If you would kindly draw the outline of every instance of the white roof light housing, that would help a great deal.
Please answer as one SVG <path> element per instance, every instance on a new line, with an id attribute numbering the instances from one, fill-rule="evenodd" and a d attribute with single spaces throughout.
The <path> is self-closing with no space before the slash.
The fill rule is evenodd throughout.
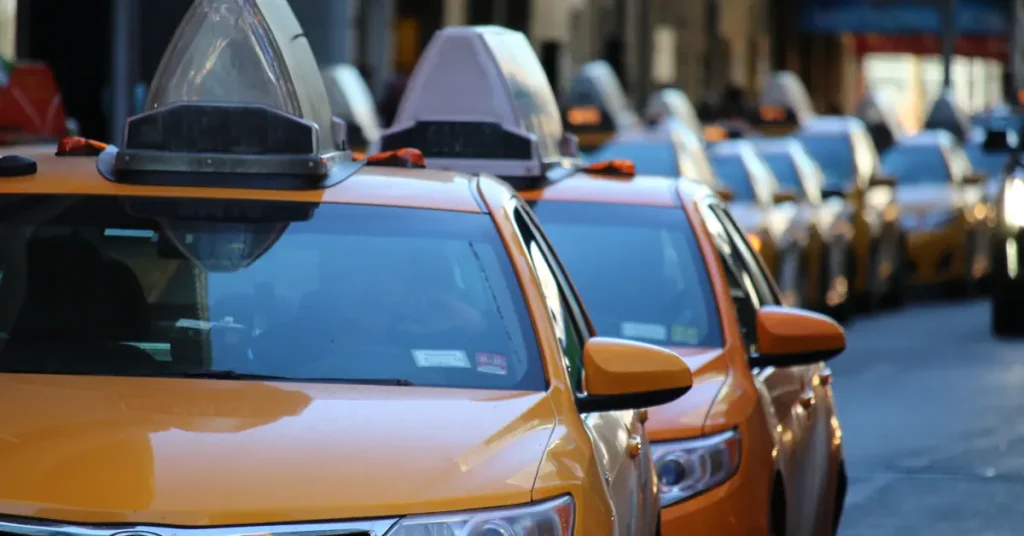
<path id="1" fill-rule="evenodd" d="M 602 113 L 601 123 L 594 127 L 605 130 L 627 129 L 639 125 L 639 120 L 616 72 L 606 60 L 592 60 L 581 67 L 579 72 L 572 81 L 564 99 L 563 107 L 567 113 L 573 108 L 583 106 L 597 106 Z"/>
<path id="2" fill-rule="evenodd" d="M 763 108 L 768 107 L 783 107 L 797 124 L 802 124 L 816 115 L 806 87 L 798 75 L 790 71 L 779 71 L 774 74 L 769 82 L 762 90 L 759 96 L 758 105 Z"/>
<path id="3" fill-rule="evenodd" d="M 647 102 L 644 113 L 646 121 L 657 123 L 668 118 L 672 118 L 682 121 L 687 128 L 701 136 L 703 127 L 693 103 L 681 89 L 675 88 L 663 88 L 652 92 Z"/>
<path id="4" fill-rule="evenodd" d="M 346 122 L 348 126 L 348 140 L 350 145 L 365 151 L 365 147 L 379 140 L 382 131 L 375 99 L 362 74 L 355 66 L 344 62 L 323 68 L 321 72 L 330 103 L 332 113 Z"/>
<path id="5" fill-rule="evenodd" d="M 208 186 L 237 186 L 241 176 L 263 176 L 264 181 L 246 181 L 245 187 L 281 187 L 280 181 L 268 180 L 268 176 L 291 179 L 283 182 L 300 187 L 322 187 L 338 163 L 351 161 L 346 142 L 344 123 L 331 117 L 329 102 L 314 55 L 287 0 L 195 0 L 175 33 L 154 78 L 144 112 L 126 121 L 123 147 L 109 149 L 99 158 L 100 171 L 113 181 Z"/>
<path id="6" fill-rule="evenodd" d="M 372 152 L 413 147 L 421 152 L 428 167 L 451 169 L 473 173 L 488 173 L 503 177 L 541 177 L 550 165 L 562 163 L 567 155 L 562 154 L 564 134 L 557 102 L 544 70 L 531 44 L 521 32 L 495 26 L 445 27 L 436 32 L 426 47 L 409 80 L 392 126 L 384 132 Z"/>

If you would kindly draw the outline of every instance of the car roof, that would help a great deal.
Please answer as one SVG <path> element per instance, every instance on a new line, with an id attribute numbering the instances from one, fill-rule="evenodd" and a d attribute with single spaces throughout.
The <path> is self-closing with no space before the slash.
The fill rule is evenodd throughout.
<path id="1" fill-rule="evenodd" d="M 769 137 L 750 139 L 749 142 L 759 153 L 787 153 L 800 150 L 803 147 L 800 141 L 791 137 L 783 137 L 777 138 Z"/>
<path id="2" fill-rule="evenodd" d="M 661 128 L 653 127 L 655 128 L 644 128 L 630 129 L 618 132 L 608 143 L 612 143 L 622 141 L 635 141 L 646 142 L 669 143 L 674 142 L 672 132 Z"/>
<path id="3" fill-rule="evenodd" d="M 625 178 L 596 175 L 581 172 L 560 180 L 549 182 L 538 188 L 518 192 L 525 200 L 532 201 L 580 202 L 660 207 L 680 207 L 680 199 L 688 202 L 714 194 L 711 188 L 695 180 L 643 175 Z"/>
<path id="4" fill-rule="evenodd" d="M 845 134 L 858 127 L 864 128 L 863 121 L 855 116 L 831 115 L 821 115 L 811 119 L 801 127 L 800 132 L 812 134 Z"/>
<path id="5" fill-rule="evenodd" d="M 31 158 L 37 162 L 38 171 L 32 176 L 0 178 L 0 194 L 108 195 L 267 200 L 375 205 L 477 213 L 487 211 L 478 199 L 476 180 L 495 180 L 452 171 L 363 165 L 338 183 L 322 189 L 284 189 L 178 186 L 155 186 L 120 183 L 107 179 L 98 171 L 96 157 L 55 157 L 53 146 L 12 147 L 0 149 L 0 156 L 19 155 Z"/>
<path id="6" fill-rule="evenodd" d="M 956 139 L 951 133 L 945 130 L 937 129 L 927 129 L 919 132 L 911 136 L 906 137 L 898 141 L 896 145 L 903 146 L 911 146 L 940 145 L 944 146 L 955 145 Z"/>
<path id="7" fill-rule="evenodd" d="M 709 146 L 708 151 L 708 155 L 739 155 L 744 152 L 754 150 L 754 146 L 752 142 L 746 139 L 727 139 Z"/>

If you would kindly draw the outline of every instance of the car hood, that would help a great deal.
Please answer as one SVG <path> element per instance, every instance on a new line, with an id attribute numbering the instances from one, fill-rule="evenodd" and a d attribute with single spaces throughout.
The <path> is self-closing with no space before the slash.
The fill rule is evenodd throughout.
<path id="1" fill-rule="evenodd" d="M 200 525 L 249 524 L 387 516 L 529 502 L 534 479 L 554 424 L 554 413 L 546 393 L 450 389 L 175 379 L 21 375 L 0 374 L 0 503 L 0 513 L 77 522 Z"/>
<path id="2" fill-rule="evenodd" d="M 700 436 L 703 432 L 706 418 L 729 374 L 729 370 L 722 348 L 695 348 L 673 347 L 669 349 L 682 357 L 692 371 L 693 387 L 683 396 L 670 403 L 650 409 L 646 428 L 651 441 L 660 441 Z"/>
<path id="3" fill-rule="evenodd" d="M 757 232 L 760 228 L 764 219 L 764 211 L 756 202 L 740 201 L 735 201 L 728 204 L 728 208 L 734 219 L 744 232 Z"/>
<path id="4" fill-rule="evenodd" d="M 896 199 L 903 210 L 913 212 L 924 212 L 950 208 L 954 206 L 955 194 L 952 186 L 944 184 L 913 184 L 909 185 L 898 185 L 896 189 Z"/>

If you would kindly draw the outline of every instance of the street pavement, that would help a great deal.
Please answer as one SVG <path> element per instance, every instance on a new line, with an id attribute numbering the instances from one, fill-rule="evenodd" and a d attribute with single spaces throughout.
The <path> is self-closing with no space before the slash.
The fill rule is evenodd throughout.
<path id="1" fill-rule="evenodd" d="M 990 335 L 988 301 L 980 300 L 956 303 L 912 305 L 901 311 L 858 318 L 847 328 L 848 350 L 829 364 L 834 372 L 834 387 L 850 483 L 839 536 L 929 535 L 1016 536 L 1024 535 L 1024 341 L 999 340 Z"/>

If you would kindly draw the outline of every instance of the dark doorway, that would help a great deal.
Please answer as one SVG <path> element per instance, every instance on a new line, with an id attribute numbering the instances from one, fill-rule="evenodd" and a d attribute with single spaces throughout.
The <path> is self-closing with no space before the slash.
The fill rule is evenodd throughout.
<path id="1" fill-rule="evenodd" d="M 83 135 L 97 139 L 108 138 L 107 120 L 103 111 L 102 91 L 110 77 L 111 0 L 94 0 L 87 2 L 70 2 L 66 0 L 33 0 L 19 3 L 18 9 L 29 11 L 19 19 L 27 23 L 19 31 L 28 34 L 23 41 L 27 49 L 18 51 L 21 58 L 39 60 L 49 64 L 62 91 L 67 115 L 76 119 L 80 124 Z"/>

